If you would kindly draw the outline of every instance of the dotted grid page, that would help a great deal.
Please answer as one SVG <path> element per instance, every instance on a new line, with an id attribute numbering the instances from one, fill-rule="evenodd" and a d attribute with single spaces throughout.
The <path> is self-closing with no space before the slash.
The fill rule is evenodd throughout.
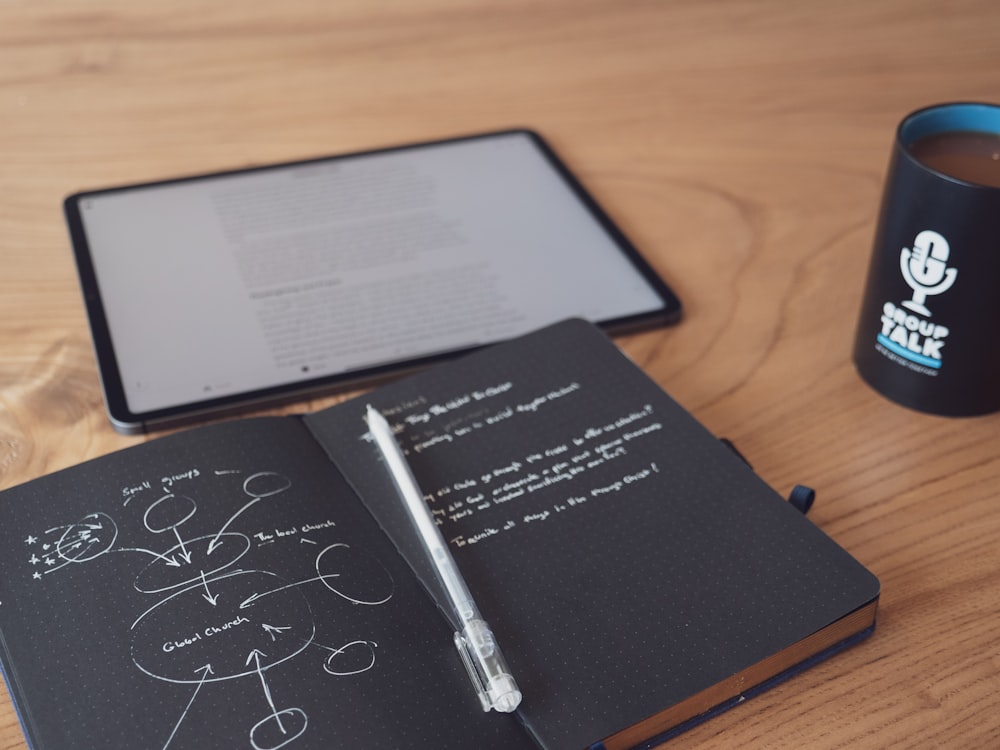
<path id="1" fill-rule="evenodd" d="M 306 420 L 445 612 L 448 608 L 366 432 L 362 416 L 367 401 L 380 409 L 395 428 L 440 529 L 497 639 L 523 692 L 520 715 L 542 745 L 553 748 L 584 748 L 667 708 L 816 632 L 878 596 L 878 581 L 774 491 L 635 366 L 595 327 L 574 319 L 379 389 L 364 399 L 339 405 Z"/>
<path id="2" fill-rule="evenodd" d="M 298 419 L 234 421 L 160 439 L 20 486 L 0 495 L 0 654 L 10 690 L 34 750 L 204 750 L 211 748 L 322 750 L 337 747 L 422 748 L 533 748 L 514 717 L 483 713 L 451 645 L 451 633 L 410 572 Z"/>

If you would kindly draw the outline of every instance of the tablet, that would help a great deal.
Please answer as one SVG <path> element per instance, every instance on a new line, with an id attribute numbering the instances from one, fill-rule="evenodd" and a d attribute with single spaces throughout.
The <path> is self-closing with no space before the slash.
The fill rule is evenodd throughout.
<path id="1" fill-rule="evenodd" d="M 108 414 L 116 429 L 129 433 L 177 425 L 197 417 L 361 385 L 570 317 L 582 317 L 614 331 L 641 325 L 670 323 L 678 318 L 681 304 L 536 132 L 508 131 L 78 193 L 65 199 L 64 208 L 94 343 Z"/>

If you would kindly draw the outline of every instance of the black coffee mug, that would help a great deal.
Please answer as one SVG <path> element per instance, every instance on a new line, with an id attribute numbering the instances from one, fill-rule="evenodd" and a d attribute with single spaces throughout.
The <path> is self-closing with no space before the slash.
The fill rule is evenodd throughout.
<path id="1" fill-rule="evenodd" d="M 854 361 L 861 377 L 880 393 L 898 403 L 923 412 L 952 416 L 973 416 L 1000 410 L 1000 106 L 976 103 L 950 103 L 921 109 L 907 116 L 899 126 L 891 156 L 854 345 Z"/>

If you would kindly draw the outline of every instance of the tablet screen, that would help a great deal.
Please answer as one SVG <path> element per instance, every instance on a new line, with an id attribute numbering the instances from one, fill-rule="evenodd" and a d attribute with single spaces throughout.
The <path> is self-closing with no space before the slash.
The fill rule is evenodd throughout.
<path id="1" fill-rule="evenodd" d="M 536 135 L 527 130 L 507 132 L 85 193 L 67 198 L 66 209 L 111 417 L 120 429 L 141 428 L 185 414 L 310 388 L 336 386 L 507 338 L 574 315 L 608 325 L 673 319 L 680 310 L 676 299 Z"/>

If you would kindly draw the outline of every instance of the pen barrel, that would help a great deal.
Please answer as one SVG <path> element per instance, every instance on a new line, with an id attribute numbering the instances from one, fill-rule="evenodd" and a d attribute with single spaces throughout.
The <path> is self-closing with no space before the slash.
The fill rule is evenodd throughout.
<path id="1" fill-rule="evenodd" d="M 440 581 L 447 591 L 455 614 L 459 621 L 453 624 L 457 628 L 465 628 L 470 621 L 481 620 L 481 615 L 452 557 L 446 547 L 442 546 L 431 550 L 435 563 L 435 571 Z"/>
<path id="2" fill-rule="evenodd" d="M 468 588 L 426 503 L 418 484 L 388 423 L 381 414 L 369 405 L 367 418 L 371 434 L 383 455 L 404 505 L 439 580 L 446 592 L 456 619 L 455 644 L 478 694 L 484 711 L 492 709 L 502 712 L 513 712 L 520 703 L 522 696 L 488 625 L 482 618 Z"/>
<path id="3" fill-rule="evenodd" d="M 424 499 L 423 494 L 388 423 L 380 414 L 369 406 L 368 421 L 372 436 L 380 449 L 407 513 L 427 554 L 430 558 L 437 578 L 445 589 L 457 619 L 453 624 L 457 628 L 463 628 L 466 622 L 480 617 L 478 610 L 441 533 Z"/>

